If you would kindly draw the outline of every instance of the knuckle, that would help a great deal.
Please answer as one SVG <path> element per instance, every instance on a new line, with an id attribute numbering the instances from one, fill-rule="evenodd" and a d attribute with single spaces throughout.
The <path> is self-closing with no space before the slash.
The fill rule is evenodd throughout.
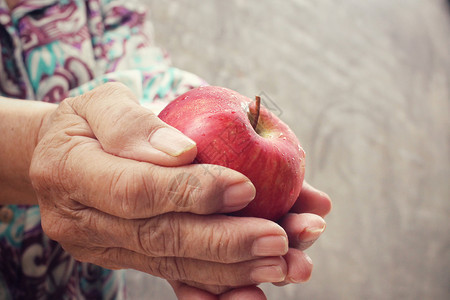
<path id="1" fill-rule="evenodd" d="M 109 184 L 110 198 L 113 203 L 118 203 L 121 215 L 125 218 L 148 218 L 156 215 L 165 212 L 165 205 L 162 199 L 159 195 L 162 191 L 158 186 L 156 180 L 157 176 L 152 176 L 154 175 L 151 167 L 146 164 L 141 164 L 131 168 L 117 169 L 112 174 Z"/>
<path id="2" fill-rule="evenodd" d="M 167 196 L 170 203 L 174 206 L 176 211 L 189 211 L 193 209 L 197 204 L 199 200 L 201 191 L 201 185 L 200 181 L 197 176 L 190 172 L 183 172 L 178 174 L 169 180 L 167 186 Z"/>
<path id="3" fill-rule="evenodd" d="M 106 151 L 120 156 L 129 153 L 135 146 L 135 139 L 136 135 L 141 134 L 145 136 L 148 124 L 154 124 L 154 120 L 158 120 L 156 116 L 148 110 L 139 106 L 136 95 L 127 87 L 121 83 L 111 82 L 103 85 L 84 95 L 89 101 L 84 101 L 91 109 L 92 113 L 90 118 L 96 126 L 103 128 L 107 128 L 108 131 L 98 137 L 102 145 Z M 129 103 L 130 99 L 137 105 L 124 105 L 124 103 Z"/>
<path id="4" fill-rule="evenodd" d="M 160 122 L 156 115 L 151 112 L 145 110 L 138 106 L 134 107 L 124 106 L 118 110 L 110 113 L 110 115 L 116 115 L 113 119 L 113 123 L 108 128 L 108 133 L 103 138 L 101 143 L 105 145 L 105 150 L 122 157 L 131 157 L 132 159 L 136 148 L 136 143 L 144 139 L 148 139 L 150 134 L 163 126 Z"/>
<path id="5" fill-rule="evenodd" d="M 111 201 L 119 205 L 120 212 L 122 216 L 131 218 L 135 217 L 137 212 L 139 212 L 139 206 L 142 201 L 141 196 L 141 188 L 140 184 L 141 182 L 135 173 L 124 168 L 115 170 L 112 175 L 109 187 Z"/>
<path id="6" fill-rule="evenodd" d="M 223 263 L 228 263 L 233 261 L 232 257 L 233 253 L 231 243 L 231 235 L 229 231 L 223 227 L 218 229 L 211 232 L 210 237 L 208 241 L 208 254 L 212 257 L 217 261 Z"/>
<path id="7" fill-rule="evenodd" d="M 183 258 L 185 250 L 182 246 L 182 243 L 180 231 L 181 228 L 179 220 L 174 215 L 168 214 L 163 217 L 158 217 L 154 218 L 149 222 L 142 226 L 139 226 L 138 235 L 139 242 L 144 252 L 151 256 L 158 257 L 164 256 L 171 257 L 178 256 Z"/>
<path id="8" fill-rule="evenodd" d="M 245 248 L 239 233 L 236 232 L 235 227 L 226 226 L 222 226 L 223 222 L 220 222 L 215 225 L 210 227 L 210 229 L 207 234 L 209 234 L 208 243 L 207 247 L 208 255 L 216 261 L 222 263 L 235 263 L 241 261 L 245 258 L 243 253 L 246 253 Z"/>
<path id="9" fill-rule="evenodd" d="M 107 134 L 104 135 L 101 142 L 107 152 L 108 151 L 120 156 L 127 152 L 135 146 L 135 136 L 140 133 L 140 129 L 143 125 L 148 123 L 149 114 L 138 107 L 123 105 L 112 105 L 105 108 L 105 112 L 104 114 L 108 116 L 107 120 L 108 126 Z"/>
<path id="10" fill-rule="evenodd" d="M 79 101 L 81 100 L 79 99 L 83 99 L 81 95 L 80 97 L 72 97 L 66 98 L 62 101 L 60 103 L 58 106 L 56 116 L 57 114 L 56 119 L 58 119 L 58 117 L 67 113 L 74 113 L 74 109 L 73 108 L 74 102 Z"/>
<path id="11" fill-rule="evenodd" d="M 179 280 L 187 279 L 187 274 L 185 268 L 185 264 L 183 259 L 166 257 L 160 257 L 153 261 L 154 264 L 152 268 L 154 273 L 158 274 L 161 278 Z"/>

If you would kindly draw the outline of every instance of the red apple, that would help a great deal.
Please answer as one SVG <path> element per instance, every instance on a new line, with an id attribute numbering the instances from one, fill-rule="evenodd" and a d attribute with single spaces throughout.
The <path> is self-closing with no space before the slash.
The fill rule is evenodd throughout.
<path id="1" fill-rule="evenodd" d="M 168 124 L 178 129 L 197 143 L 198 154 L 194 162 L 200 163 L 220 165 L 240 172 L 248 177 L 256 187 L 256 197 L 249 205 L 235 214 L 243 216 L 261 217 L 272 220 L 277 220 L 288 212 L 298 197 L 301 189 L 304 176 L 305 164 L 305 154 L 297 138 L 287 125 L 257 101 L 253 101 L 237 92 L 221 87 L 207 86 L 191 90 L 180 96 L 173 101 L 159 114 L 160 118 Z"/>

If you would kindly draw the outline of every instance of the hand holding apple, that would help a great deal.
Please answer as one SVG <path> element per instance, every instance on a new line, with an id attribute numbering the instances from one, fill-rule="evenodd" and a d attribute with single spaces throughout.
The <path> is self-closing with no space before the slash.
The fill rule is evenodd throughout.
<path id="1" fill-rule="evenodd" d="M 197 163 L 220 165 L 233 169 L 247 176 L 256 187 L 256 198 L 246 207 L 234 214 L 238 215 L 260 217 L 272 220 L 277 220 L 288 212 L 299 196 L 304 176 L 305 164 L 305 155 L 295 135 L 288 126 L 266 108 L 255 102 L 229 89 L 211 86 L 194 89 L 180 96 L 169 104 L 159 115 L 160 119 L 179 130 L 196 142 L 198 151 L 196 159 Z"/>

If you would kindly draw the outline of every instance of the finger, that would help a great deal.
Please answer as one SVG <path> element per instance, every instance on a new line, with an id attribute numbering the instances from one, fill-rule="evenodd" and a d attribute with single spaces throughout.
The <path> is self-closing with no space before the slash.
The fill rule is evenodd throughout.
<path id="1" fill-rule="evenodd" d="M 249 286 L 247 287 L 237 288 L 233 289 L 230 291 L 225 293 L 220 296 L 220 300 L 239 300 L 244 299 L 261 300 L 265 300 L 267 299 L 264 293 L 261 289 L 256 286 Z"/>
<path id="2" fill-rule="evenodd" d="M 298 199 L 294 205 L 291 209 L 291 212 L 298 213 L 312 213 L 324 217 L 329 213 L 332 207 L 332 203 L 330 198 L 327 194 L 323 192 L 318 190 L 310 185 L 306 182 L 304 182 Z"/>
<path id="3" fill-rule="evenodd" d="M 311 276 L 313 265 L 312 261 L 309 256 L 305 253 L 299 250 L 290 248 L 287 254 L 284 257 L 288 267 L 288 272 L 286 277 L 284 281 L 280 282 L 274 284 L 278 286 L 282 286 L 291 283 L 296 283 L 305 282 L 309 280 Z"/>
<path id="4" fill-rule="evenodd" d="M 178 300 L 189 300 L 193 299 L 204 300 L 220 300 L 219 296 L 214 295 L 204 290 L 191 286 L 188 285 L 179 281 L 173 280 L 168 280 L 169 283 L 172 287 L 176 295 Z"/>
<path id="5" fill-rule="evenodd" d="M 190 212 L 200 214 L 208 214 L 220 212 L 229 212 L 243 208 L 254 198 L 256 192 L 252 183 L 242 174 L 233 170 L 218 166 L 197 164 L 173 168 L 162 167 L 154 165 L 121 158 L 104 152 L 96 141 L 81 137 L 72 139 L 64 144 L 66 154 L 62 160 L 59 154 L 61 149 L 53 150 L 58 161 L 52 164 L 61 168 L 53 172 L 41 173 L 36 176 L 49 176 L 58 182 L 75 176 L 77 180 L 65 181 L 64 190 L 69 191 L 71 198 L 87 206 L 96 208 L 110 214 L 124 218 L 145 218 L 169 212 Z M 44 178 L 38 182 L 49 182 Z"/>
<path id="6" fill-rule="evenodd" d="M 265 300 L 267 299 L 264 293 L 261 289 L 256 286 L 234 287 L 214 285 L 205 285 L 190 281 L 183 282 L 177 282 L 178 286 L 179 284 L 183 290 L 183 296 L 187 299 L 197 299 L 195 296 L 199 295 L 204 296 L 201 293 L 203 293 L 213 298 L 210 299 L 231 300 L 233 299 L 238 300 L 242 299 L 261 300 Z M 188 298 L 188 295 L 192 295 L 192 298 Z"/>
<path id="7" fill-rule="evenodd" d="M 139 230 L 135 230 L 130 241 L 134 241 L 133 245 L 139 245 L 139 249 L 131 249 L 147 255 L 156 256 L 188 257 L 208 261 L 226 263 L 240 262 L 266 256 L 280 256 L 286 254 L 288 250 L 288 241 L 285 231 L 277 224 L 267 220 L 255 218 L 244 218 L 225 216 L 200 216 L 192 214 L 168 214 L 146 221 L 139 226 Z M 129 230 L 136 228 L 135 224 L 130 224 Z"/>
<path id="8" fill-rule="evenodd" d="M 294 248 L 301 250 L 304 250 L 310 247 L 320 236 L 326 228 L 326 224 L 323 218 L 315 214 L 305 213 L 301 214 L 297 214 L 289 213 L 281 220 L 280 224 L 285 230 L 287 234 L 289 241 L 289 247 Z"/>
<path id="9" fill-rule="evenodd" d="M 148 162 L 165 166 L 176 166 L 191 163 L 194 159 L 197 153 L 195 142 L 176 129 L 168 125 L 161 120 L 150 110 L 140 106 L 133 92 L 124 85 L 119 83 L 107 83 L 79 97 L 67 99 L 66 102 L 72 107 L 76 114 L 85 119 L 92 130 L 93 134 L 106 152 L 122 157 Z"/>
<path id="10" fill-rule="evenodd" d="M 244 286 L 253 285 L 265 282 L 283 282 L 287 273 L 287 266 L 285 260 L 281 257 L 270 257 L 232 264 L 225 264 L 185 258 L 173 257 L 151 257 L 121 248 L 87 248 L 83 246 L 75 246 L 71 244 L 61 243 L 62 247 L 68 252 L 77 260 L 95 264 L 110 269 L 115 269 L 130 268 L 170 280 L 191 281 L 207 285 L 236 286 Z"/>
<path id="11" fill-rule="evenodd" d="M 145 255 L 153 257 L 181 257 L 199 259 L 207 261 L 226 263 L 242 262 L 264 256 L 282 256 L 288 252 L 288 240 L 285 232 L 279 225 L 268 220 L 256 218 L 243 218 L 220 215 L 210 216 L 202 216 L 185 213 L 166 214 L 149 219 L 141 220 L 127 220 L 111 216 L 92 209 L 86 209 L 77 212 L 77 218 L 72 220 L 72 224 L 65 224 L 66 229 L 44 222 L 43 226 L 48 236 L 62 242 L 69 242 L 99 247 L 121 247 Z M 65 233 L 69 230 L 73 233 L 70 237 Z M 94 231 L 96 236 L 91 236 Z"/>
<path id="12" fill-rule="evenodd" d="M 267 299 L 264 293 L 261 289 L 256 286 L 250 286 L 234 288 L 217 286 L 211 286 L 203 285 L 193 282 L 188 282 L 184 283 L 179 281 L 169 281 L 169 282 L 173 288 L 176 295 L 179 300 L 189 300 L 193 299 L 204 300 L 239 300 L 243 299 L 260 300 L 265 300 Z M 215 291 L 221 291 L 216 293 Z"/>
<path id="13" fill-rule="evenodd" d="M 180 213 L 167 214 L 144 221 L 138 226 L 129 222 L 124 228 L 123 233 L 130 232 L 128 243 L 122 246 L 143 254 L 156 257 L 164 256 L 193 258 L 208 261 L 224 263 L 233 263 L 246 261 L 267 256 L 282 256 L 288 252 L 288 241 L 285 231 L 277 224 L 267 220 L 255 218 L 242 218 L 216 215 L 206 217 L 192 214 Z M 130 243 L 137 246 L 132 247 Z"/>
<path id="14" fill-rule="evenodd" d="M 185 284 L 191 288 L 201 290 L 208 293 L 209 294 L 216 295 L 217 299 L 221 299 L 220 295 L 225 293 L 233 289 L 234 288 L 230 286 L 214 285 L 208 285 L 199 283 L 192 281 L 184 281 L 181 283 Z"/>

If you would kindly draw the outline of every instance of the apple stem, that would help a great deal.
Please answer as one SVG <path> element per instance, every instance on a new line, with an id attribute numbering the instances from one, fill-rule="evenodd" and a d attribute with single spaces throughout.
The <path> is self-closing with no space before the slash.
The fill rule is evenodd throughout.
<path id="1" fill-rule="evenodd" d="M 255 131 L 257 127 L 260 113 L 260 104 L 261 100 L 260 96 L 255 96 L 255 112 L 252 112 L 250 109 L 250 112 L 252 116 L 252 126 Z"/>

